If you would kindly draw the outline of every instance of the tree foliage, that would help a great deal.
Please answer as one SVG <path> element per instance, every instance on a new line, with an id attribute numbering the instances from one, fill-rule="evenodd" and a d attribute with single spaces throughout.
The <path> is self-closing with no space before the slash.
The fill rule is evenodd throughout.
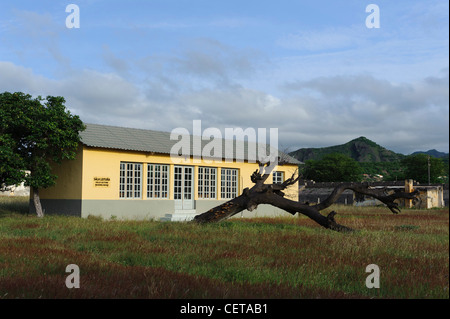
<path id="1" fill-rule="evenodd" d="M 429 156 L 425 154 L 415 154 L 407 157 L 402 160 L 402 163 L 405 167 L 405 178 L 409 179 L 413 179 L 421 183 L 428 183 L 428 166 L 429 164 L 430 178 L 430 183 L 438 183 L 443 181 L 439 178 L 446 173 L 444 163 L 442 159 Z"/>
<path id="2" fill-rule="evenodd" d="M 75 158 L 78 145 L 80 141 L 79 132 L 85 128 L 79 117 L 70 113 L 64 105 L 65 101 L 63 97 L 47 96 L 44 100 L 41 96 L 34 98 L 30 95 L 19 92 L 13 93 L 5 92 L 0 95 L 0 159 L 2 163 L 0 167 L 1 182 L 15 184 L 25 181 L 25 185 L 33 187 L 35 193 L 41 188 L 46 188 L 54 185 L 57 177 L 51 170 L 52 163 L 60 163 L 64 160 Z M 31 174 L 25 175 L 24 170 L 30 170 Z"/>
<path id="3" fill-rule="evenodd" d="M 26 126 L 25 117 L 22 110 L 26 107 L 17 107 L 22 105 L 24 96 L 21 94 L 13 94 L 5 92 L 6 93 L 0 94 L 0 184 L 11 185 L 21 183 L 25 178 L 25 172 L 26 166 L 25 159 L 20 155 L 21 131 L 21 127 Z"/>
<path id="4" fill-rule="evenodd" d="M 363 174 L 367 174 L 371 176 L 374 176 L 378 174 L 382 175 L 384 181 L 393 181 L 400 180 L 404 179 L 404 166 L 400 160 L 399 161 L 387 162 L 359 162 L 361 169 Z"/>
<path id="5" fill-rule="evenodd" d="M 302 171 L 304 178 L 313 180 L 317 182 L 355 182 L 361 180 L 361 169 L 357 161 L 348 156 L 337 153 L 325 155 L 321 160 L 307 160 Z"/>
<path id="6" fill-rule="evenodd" d="M 23 159 L 14 151 L 16 148 L 16 142 L 10 134 L 3 133 L 4 129 L 2 124 L 3 118 L 0 109 L 0 190 L 2 186 L 15 185 L 21 183 L 25 178 L 25 170 L 24 172 L 25 165 Z"/>

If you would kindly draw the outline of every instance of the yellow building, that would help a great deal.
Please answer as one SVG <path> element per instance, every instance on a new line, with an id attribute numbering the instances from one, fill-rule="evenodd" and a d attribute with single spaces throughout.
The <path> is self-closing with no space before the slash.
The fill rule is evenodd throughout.
<path id="1" fill-rule="evenodd" d="M 82 142 L 79 146 L 76 159 L 54 166 L 54 172 L 58 177 L 55 187 L 40 190 L 41 203 L 46 214 L 63 214 L 83 217 L 92 216 L 100 216 L 104 218 L 172 220 L 187 220 L 241 194 L 244 188 L 254 186 L 249 177 L 258 168 L 258 164 L 250 160 L 249 154 L 253 154 L 250 143 L 244 143 L 244 158 L 239 158 L 234 151 L 232 159 L 189 156 L 181 154 L 173 154 L 173 146 L 178 141 L 169 139 L 171 133 L 120 127 L 91 124 L 87 124 L 86 130 L 81 133 Z M 272 179 L 266 183 L 278 183 L 291 176 L 298 167 L 299 161 L 279 151 L 278 155 L 286 164 L 275 166 Z M 269 205 L 260 205 L 254 212 L 243 211 L 242 216 L 249 217 L 287 214 Z M 287 198 L 298 200 L 298 187 L 294 185 L 287 190 Z M 190 153 L 196 155 L 191 146 Z M 208 142 L 202 141 L 202 148 Z"/>

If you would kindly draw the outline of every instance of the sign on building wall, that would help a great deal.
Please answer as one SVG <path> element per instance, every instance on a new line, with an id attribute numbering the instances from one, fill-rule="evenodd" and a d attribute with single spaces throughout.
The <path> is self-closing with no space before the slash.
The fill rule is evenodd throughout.
<path id="1" fill-rule="evenodd" d="M 110 178 L 108 177 L 94 177 L 93 182 L 94 180 L 94 187 L 97 188 L 106 188 L 110 187 Z"/>

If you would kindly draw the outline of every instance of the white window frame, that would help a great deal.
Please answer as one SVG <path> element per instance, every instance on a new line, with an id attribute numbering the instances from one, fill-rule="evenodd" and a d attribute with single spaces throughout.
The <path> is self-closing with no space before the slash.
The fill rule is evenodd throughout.
<path id="1" fill-rule="evenodd" d="M 120 167 L 119 190 L 119 198 L 124 199 L 142 199 L 142 179 L 143 165 L 142 163 L 124 162 L 120 162 Z"/>
<path id="2" fill-rule="evenodd" d="M 239 185 L 238 181 L 239 181 L 239 169 L 221 168 L 221 198 L 224 199 L 232 199 L 238 196 Z"/>
<path id="3" fill-rule="evenodd" d="M 170 184 L 169 179 L 170 165 L 163 164 L 147 163 L 147 199 L 169 199 L 169 192 Z"/>
<path id="4" fill-rule="evenodd" d="M 213 167 L 198 167 L 198 185 L 197 189 L 198 193 L 198 199 L 217 199 L 217 168 Z"/>
<path id="5" fill-rule="evenodd" d="M 280 184 L 284 182 L 284 172 L 280 171 L 273 171 L 272 176 L 273 174 L 273 178 L 272 180 L 273 184 Z"/>

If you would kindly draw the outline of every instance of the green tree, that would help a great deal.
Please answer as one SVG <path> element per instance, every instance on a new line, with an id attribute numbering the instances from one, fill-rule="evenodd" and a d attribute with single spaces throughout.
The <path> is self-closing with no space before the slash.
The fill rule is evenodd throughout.
<path id="1" fill-rule="evenodd" d="M 1 126 L 0 135 L 1 159 L 5 159 L 5 164 L 0 165 L 0 174 L 3 182 L 19 183 L 24 179 L 25 185 L 33 187 L 33 200 L 37 215 L 43 218 L 43 213 L 39 195 L 39 189 L 46 188 L 54 185 L 57 178 L 51 169 L 53 163 L 59 164 L 64 160 L 74 159 L 80 140 L 79 132 L 85 128 L 79 117 L 70 113 L 65 107 L 65 98 L 59 97 L 47 96 L 45 100 L 41 97 L 34 98 L 30 95 L 19 92 L 15 93 L 3 92 L 0 96 L 0 104 Z M 26 169 L 32 173 L 26 175 L 22 172 Z"/>
<path id="2" fill-rule="evenodd" d="M 402 160 L 402 163 L 405 167 L 405 178 L 409 179 L 413 179 L 421 183 L 428 183 L 428 166 L 429 164 L 430 178 L 430 183 L 440 183 L 439 177 L 445 174 L 445 167 L 443 161 L 439 158 L 431 157 L 425 154 L 417 154 L 408 156 Z"/>
<path id="3" fill-rule="evenodd" d="M 442 161 L 444 165 L 444 177 L 442 181 L 440 182 L 449 184 L 449 157 L 448 155 L 444 157 L 443 156 Z"/>
<path id="4" fill-rule="evenodd" d="M 359 162 L 363 174 L 367 174 L 372 175 L 379 174 L 383 175 L 383 180 L 388 181 L 404 180 L 404 167 L 400 160 L 390 162 Z"/>
<path id="5" fill-rule="evenodd" d="M 0 180 L 0 189 L 6 186 L 11 185 L 15 185 L 19 184 L 24 180 L 25 176 L 25 167 L 23 159 L 14 151 L 16 148 L 16 144 L 14 140 L 10 134 L 3 133 L 4 129 L 2 125 L 3 119 L 1 113 L 0 114 Z"/>
<path id="6" fill-rule="evenodd" d="M 303 170 L 304 177 L 318 182 L 346 182 L 361 181 L 361 169 L 357 161 L 348 156 L 337 153 L 333 153 L 323 157 L 321 160 L 310 160 L 306 161 Z"/>
<path id="7" fill-rule="evenodd" d="M 20 136 L 21 132 L 20 127 L 24 126 L 24 116 L 16 106 L 17 100 L 21 98 L 18 94 L 14 95 L 9 93 L 0 94 L 0 186 L 15 185 L 19 184 L 24 181 L 26 165 L 24 160 L 18 152 L 20 141 Z"/>

